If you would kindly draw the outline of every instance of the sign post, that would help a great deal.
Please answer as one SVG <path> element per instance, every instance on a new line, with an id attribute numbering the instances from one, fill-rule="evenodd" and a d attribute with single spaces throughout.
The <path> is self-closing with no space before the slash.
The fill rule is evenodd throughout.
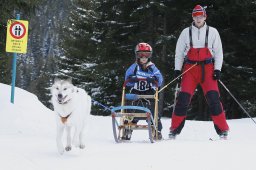
<path id="1" fill-rule="evenodd" d="M 17 53 L 26 53 L 27 51 L 28 30 L 28 21 L 26 21 L 20 20 L 20 14 L 17 14 L 16 16 L 16 20 L 8 20 L 7 27 L 7 31 L 6 48 L 6 52 L 13 52 L 12 72 L 12 79 L 11 98 L 11 103 L 14 103 L 15 82 L 16 80 L 16 69 Z"/>

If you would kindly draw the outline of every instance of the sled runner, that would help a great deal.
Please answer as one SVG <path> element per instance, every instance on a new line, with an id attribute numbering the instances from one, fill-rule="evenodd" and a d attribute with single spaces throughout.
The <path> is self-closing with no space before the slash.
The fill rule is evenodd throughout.
<path id="1" fill-rule="evenodd" d="M 114 139 L 118 143 L 122 141 L 129 140 L 131 139 L 132 134 L 134 130 L 148 130 L 149 139 L 151 143 L 158 139 L 157 133 L 158 121 L 158 88 L 155 89 L 155 94 L 150 95 L 126 94 L 126 84 L 130 81 L 129 79 L 124 82 L 123 86 L 121 106 L 115 107 L 111 109 L 112 117 L 112 123 Z M 140 123 L 146 120 L 146 124 L 142 124 Z M 152 107 L 151 103 L 154 103 L 154 107 Z M 138 79 L 140 80 L 145 81 L 145 79 Z"/>

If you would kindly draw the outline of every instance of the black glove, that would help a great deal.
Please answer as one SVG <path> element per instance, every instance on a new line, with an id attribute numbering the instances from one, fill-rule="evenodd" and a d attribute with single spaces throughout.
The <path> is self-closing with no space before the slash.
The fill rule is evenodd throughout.
<path id="1" fill-rule="evenodd" d="M 179 70 L 174 70 L 174 78 L 176 78 L 181 75 L 181 71 Z M 181 81 L 181 77 L 180 77 L 176 80 L 180 82 Z"/>
<path id="2" fill-rule="evenodd" d="M 221 71 L 219 70 L 214 70 L 213 79 L 215 80 L 219 80 L 221 75 Z"/>
<path id="3" fill-rule="evenodd" d="M 148 83 L 152 83 L 157 80 L 157 78 L 153 76 L 154 77 L 147 77 L 146 80 Z"/>
<path id="4" fill-rule="evenodd" d="M 135 75 L 131 75 L 127 78 L 129 78 L 130 82 L 137 82 L 138 80 L 137 76 Z"/>

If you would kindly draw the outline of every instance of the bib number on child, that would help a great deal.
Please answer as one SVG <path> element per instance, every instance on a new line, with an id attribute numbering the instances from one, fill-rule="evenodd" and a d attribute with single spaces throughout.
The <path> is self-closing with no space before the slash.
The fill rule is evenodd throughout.
<path id="1" fill-rule="evenodd" d="M 139 81 L 134 84 L 134 89 L 138 90 L 139 91 L 146 91 L 150 89 L 151 87 L 151 83 L 149 83 L 146 81 Z"/>

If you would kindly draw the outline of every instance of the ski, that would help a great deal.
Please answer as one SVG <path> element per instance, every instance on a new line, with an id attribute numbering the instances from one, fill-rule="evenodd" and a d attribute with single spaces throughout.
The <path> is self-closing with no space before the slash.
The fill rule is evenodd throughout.
<path id="1" fill-rule="evenodd" d="M 209 138 L 210 141 L 216 141 L 225 140 L 223 141 L 228 140 L 225 136 L 225 138 L 221 137 L 219 138 Z"/>

